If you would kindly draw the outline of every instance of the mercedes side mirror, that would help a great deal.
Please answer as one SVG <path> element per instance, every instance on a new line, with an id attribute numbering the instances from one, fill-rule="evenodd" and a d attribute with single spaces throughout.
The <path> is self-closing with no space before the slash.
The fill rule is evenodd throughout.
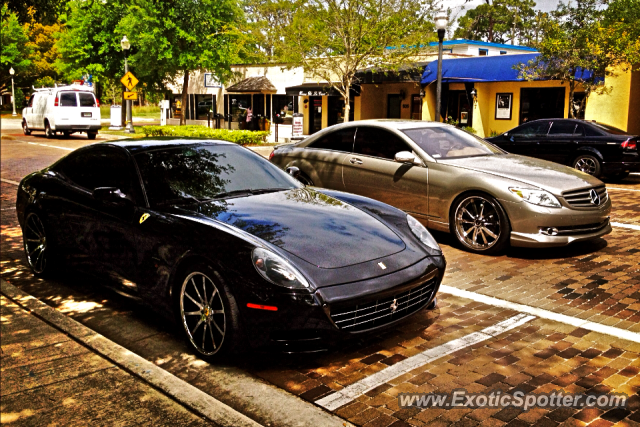
<path id="1" fill-rule="evenodd" d="M 294 166 L 289 166 L 291 167 L 286 168 L 286 172 L 288 173 L 295 178 L 298 179 L 298 178 L 300 174 L 300 170 L 299 168 Z"/>
<path id="2" fill-rule="evenodd" d="M 395 159 L 394 157 L 395 162 L 404 163 L 408 163 L 417 165 L 421 165 L 422 163 L 419 158 L 412 153 L 408 151 L 402 151 L 395 154 Z"/>
<path id="3" fill-rule="evenodd" d="M 93 190 L 93 195 L 95 199 L 100 201 L 121 204 L 126 204 L 130 201 L 123 192 L 119 189 L 115 187 L 98 187 Z"/>

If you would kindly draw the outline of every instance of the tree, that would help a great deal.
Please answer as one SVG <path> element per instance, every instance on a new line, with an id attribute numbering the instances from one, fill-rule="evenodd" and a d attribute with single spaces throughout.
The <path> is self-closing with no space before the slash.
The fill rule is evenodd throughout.
<path id="1" fill-rule="evenodd" d="M 342 95 L 345 101 L 344 121 L 349 121 L 350 97 L 350 89 L 355 80 L 356 70 L 372 67 L 384 70 L 394 70 L 412 63 L 414 59 L 426 42 L 435 38 L 431 16 L 435 8 L 435 2 L 431 0 L 424 2 L 412 0 L 308 0 L 295 11 L 291 24 L 281 34 L 280 59 L 291 66 L 302 66 L 305 72 L 325 81 Z"/>
<path id="2" fill-rule="evenodd" d="M 549 23 L 544 39 L 536 46 L 541 54 L 527 64 L 518 64 L 521 77 L 531 80 L 542 78 L 559 80 L 569 83 L 569 114 L 572 118 L 585 107 L 588 97 L 592 92 L 605 93 L 611 90 L 603 84 L 605 76 L 614 76 L 617 69 L 625 72 L 640 61 L 639 12 L 640 0 L 617 0 L 611 3 L 610 9 L 601 9 L 599 0 L 576 0 L 575 5 L 561 3 L 555 14 L 559 21 Z M 574 95 L 578 85 L 584 89 L 585 95 L 578 106 L 574 107 Z M 626 12 L 629 6 L 632 10 Z"/>
<path id="3" fill-rule="evenodd" d="M 154 82 L 172 80 L 181 74 L 183 79 L 182 105 L 187 105 L 187 90 L 189 82 L 190 70 L 205 69 L 213 73 L 220 81 L 224 81 L 231 76 L 230 64 L 236 62 L 239 57 L 244 36 L 235 27 L 243 13 L 233 0 L 202 0 L 196 3 L 190 0 L 175 0 L 171 2 L 165 2 L 154 0 L 137 0 L 127 9 L 127 15 L 119 22 L 118 29 L 121 34 L 128 34 L 134 49 L 131 56 L 131 63 L 142 76 L 146 75 Z M 181 124 L 185 124 L 185 114 L 181 118 Z"/>
<path id="4" fill-rule="evenodd" d="M 59 67 L 68 75 L 78 78 L 84 74 L 92 74 L 97 81 L 105 84 L 121 78 L 124 68 L 124 53 L 119 43 L 125 34 L 131 42 L 128 64 L 131 70 L 141 82 L 146 83 L 149 91 L 164 89 L 164 85 L 182 76 L 183 96 L 182 102 L 185 106 L 190 72 L 197 69 L 208 69 L 222 81 L 231 75 L 230 65 L 238 60 L 245 37 L 236 28 L 243 13 L 234 0 L 203 0 L 196 2 L 189 0 L 175 0 L 168 2 L 156 0 L 114 0 L 107 2 L 87 2 L 76 0 L 70 4 L 69 19 L 66 24 L 67 30 L 63 35 L 58 45 L 62 55 Z"/>
<path id="5" fill-rule="evenodd" d="M 20 23 L 25 24 L 25 23 L 38 22 L 42 24 L 47 25 L 57 22 L 60 14 L 66 9 L 67 0 L 5 0 L 3 4 L 11 11 L 15 13 Z"/>
<path id="6" fill-rule="evenodd" d="M 289 28 L 293 21 L 293 18 L 297 9 L 304 4 L 304 0 L 247 0 L 245 4 L 245 14 L 247 18 L 247 29 L 250 34 L 255 50 L 254 52 L 257 60 L 268 61 L 276 59 L 281 54 L 276 49 L 281 46 L 280 40 L 283 34 L 287 34 L 281 30 Z"/>
<path id="7" fill-rule="evenodd" d="M 458 27 L 454 33 L 454 37 L 476 40 L 483 40 L 488 42 L 505 43 L 509 41 L 515 44 L 516 38 L 522 41 L 530 39 L 530 33 L 531 25 L 536 14 L 533 8 L 536 3 L 532 0 L 485 0 L 484 3 L 469 11 L 463 16 L 458 19 Z"/>
<path id="8" fill-rule="evenodd" d="M 56 45 L 57 40 L 63 28 L 58 22 L 51 25 L 45 25 L 33 22 L 25 25 L 28 31 L 30 54 L 31 65 L 25 74 L 26 86 L 32 85 L 49 87 L 63 79 L 55 65 L 60 59 L 60 55 Z"/>
<path id="9" fill-rule="evenodd" d="M 17 76 L 21 76 L 28 68 L 31 64 L 29 57 L 31 52 L 28 43 L 28 37 L 26 29 L 20 24 L 17 14 L 9 10 L 6 5 L 2 5 L 2 21 L 1 42 L 2 48 L 0 54 L 0 65 L 2 68 L 2 73 L 0 73 L 0 85 L 3 87 L 10 85 L 11 77 L 8 69 L 13 68 Z"/>

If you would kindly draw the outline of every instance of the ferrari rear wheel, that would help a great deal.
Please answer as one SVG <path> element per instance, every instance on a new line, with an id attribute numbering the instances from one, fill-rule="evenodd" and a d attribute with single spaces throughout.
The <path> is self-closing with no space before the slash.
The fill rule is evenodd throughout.
<path id="1" fill-rule="evenodd" d="M 219 275 L 207 268 L 195 267 L 183 276 L 178 293 L 179 305 L 178 310 L 181 326 L 190 344 L 200 355 L 208 357 L 222 357 L 233 352 L 239 341 L 239 330 L 238 311 L 235 300 Z"/>
<path id="2" fill-rule="evenodd" d="M 27 215 L 23 230 L 23 240 L 25 253 L 30 267 L 33 273 L 37 276 L 44 276 L 49 274 L 53 267 L 50 262 L 51 242 L 48 238 L 46 228 L 43 222 L 37 213 L 33 212 Z"/>
<path id="3" fill-rule="evenodd" d="M 463 246 L 476 253 L 495 253 L 503 249 L 508 243 L 510 231 L 508 220 L 502 208 L 495 199 L 490 196 L 482 194 L 471 194 L 460 199 L 454 204 L 455 208 L 452 217 L 452 231 Z"/>

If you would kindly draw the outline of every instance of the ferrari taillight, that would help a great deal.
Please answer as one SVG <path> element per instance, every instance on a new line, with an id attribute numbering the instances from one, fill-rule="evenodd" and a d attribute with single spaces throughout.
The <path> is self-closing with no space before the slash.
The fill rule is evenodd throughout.
<path id="1" fill-rule="evenodd" d="M 636 140 L 631 139 L 627 139 L 629 140 L 624 141 L 621 145 L 623 149 L 632 150 L 638 149 L 637 148 L 637 144 Z"/>

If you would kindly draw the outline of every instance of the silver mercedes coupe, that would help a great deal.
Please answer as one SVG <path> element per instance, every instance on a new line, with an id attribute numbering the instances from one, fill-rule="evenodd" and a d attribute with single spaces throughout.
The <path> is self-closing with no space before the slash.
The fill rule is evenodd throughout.
<path id="1" fill-rule="evenodd" d="M 507 246 L 544 247 L 568 245 L 573 242 L 600 237 L 611 232 L 609 217 L 611 203 L 604 183 L 590 175 L 552 162 L 511 154 L 474 135 L 447 124 L 408 120 L 379 119 L 345 123 L 329 127 L 297 143 L 277 146 L 270 157 L 271 161 L 294 175 L 305 184 L 363 195 L 395 206 L 414 216 L 429 228 L 452 233 L 466 249 L 479 253 L 496 253 Z"/>

